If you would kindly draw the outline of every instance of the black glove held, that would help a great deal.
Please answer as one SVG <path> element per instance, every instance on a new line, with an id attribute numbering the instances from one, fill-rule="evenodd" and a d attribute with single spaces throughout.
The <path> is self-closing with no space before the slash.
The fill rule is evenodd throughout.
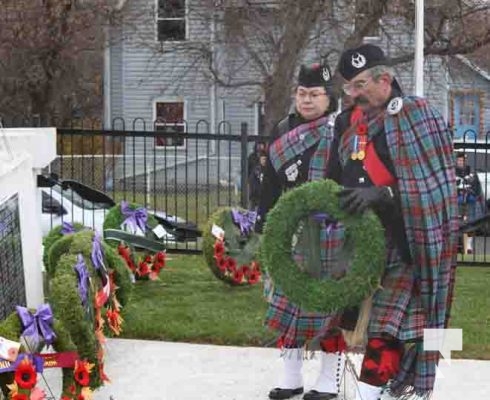
<path id="1" fill-rule="evenodd" d="M 338 194 L 340 201 L 340 208 L 350 214 L 354 214 L 363 213 L 368 208 L 377 208 L 381 206 L 387 206 L 392 204 L 394 196 L 391 188 L 386 186 L 372 186 L 374 187 L 362 188 L 347 188 L 342 190 Z"/>

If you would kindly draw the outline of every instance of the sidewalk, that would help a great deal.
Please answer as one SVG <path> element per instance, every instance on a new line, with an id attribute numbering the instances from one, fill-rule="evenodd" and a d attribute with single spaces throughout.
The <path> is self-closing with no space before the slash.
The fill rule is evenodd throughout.
<path id="1" fill-rule="evenodd" d="M 234 347 L 118 339 L 110 339 L 107 345 L 107 358 L 106 371 L 113 383 L 106 385 L 95 393 L 94 400 L 253 400 L 266 400 L 268 391 L 275 384 L 277 371 L 281 366 L 278 350 L 269 348 Z M 433 400 L 487 400 L 490 396 L 490 361 L 455 360 L 449 367 L 443 359 L 441 363 L 442 376 L 438 377 Z M 319 366 L 318 357 L 304 362 L 305 388 L 307 391 L 314 382 Z M 48 370 L 50 374 L 48 380 L 55 383 L 55 390 L 59 392 L 60 380 L 58 370 L 55 377 L 52 370 Z M 293 399 L 300 400 L 301 396 Z"/>

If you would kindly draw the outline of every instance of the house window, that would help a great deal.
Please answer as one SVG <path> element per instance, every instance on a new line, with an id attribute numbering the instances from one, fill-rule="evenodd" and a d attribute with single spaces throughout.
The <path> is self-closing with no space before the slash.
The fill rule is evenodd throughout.
<path id="1" fill-rule="evenodd" d="M 158 41 L 182 41 L 186 39 L 186 33 L 185 0 L 157 0 L 158 4 L 157 13 L 157 35 Z"/>
<path id="2" fill-rule="evenodd" d="M 476 106 L 475 102 L 479 100 L 474 96 L 467 95 L 467 96 L 460 96 L 461 106 L 461 111 L 459 117 L 460 117 L 459 124 L 464 125 L 475 125 L 476 117 Z"/>
<path id="3" fill-rule="evenodd" d="M 156 113 L 155 130 L 158 132 L 164 132 L 173 135 L 168 137 L 163 136 L 159 137 L 155 137 L 155 146 L 159 147 L 180 146 L 184 146 L 184 138 L 174 134 L 181 134 L 185 133 L 184 112 L 184 102 L 156 102 Z"/>
<path id="4" fill-rule="evenodd" d="M 483 132 L 483 123 L 482 110 L 484 110 L 483 98 L 484 94 L 480 91 L 468 90 L 470 91 L 453 91 L 451 94 L 451 117 L 450 119 L 452 128 L 454 129 L 454 137 L 458 139 L 473 140 L 479 137 Z"/>

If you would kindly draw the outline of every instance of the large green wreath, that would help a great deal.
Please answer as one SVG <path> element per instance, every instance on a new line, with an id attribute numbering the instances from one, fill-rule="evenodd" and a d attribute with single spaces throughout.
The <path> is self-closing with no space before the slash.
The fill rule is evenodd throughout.
<path id="1" fill-rule="evenodd" d="M 341 187 L 331 180 L 306 183 L 282 195 L 274 207 L 268 214 L 263 233 L 260 255 L 261 262 L 273 281 L 293 303 L 308 311 L 330 313 L 358 305 L 378 287 L 385 265 L 385 243 L 382 225 L 374 213 L 368 212 L 360 216 L 351 216 L 340 209 L 337 194 Z M 332 217 L 344 224 L 346 240 L 352 247 L 351 269 L 339 280 L 330 279 L 317 279 L 299 269 L 292 257 L 292 238 L 298 228 L 299 223 L 314 212 L 328 213 Z"/>
<path id="2" fill-rule="evenodd" d="M 211 232 L 214 224 L 225 230 L 225 246 L 228 250 L 226 255 L 234 258 L 238 267 L 245 265 L 249 266 L 252 262 L 257 260 L 257 255 L 260 242 L 259 235 L 252 232 L 246 237 L 240 234 L 240 230 L 234 223 L 232 219 L 231 212 L 232 208 L 228 207 L 222 207 L 213 213 L 210 217 L 203 233 L 203 254 L 208 266 L 217 278 L 233 286 L 238 286 L 249 285 L 246 280 L 239 284 L 232 279 L 229 275 L 224 273 L 220 270 L 214 257 L 214 247 L 216 239 Z M 245 209 L 237 208 L 241 213 Z"/>
<path id="3" fill-rule="evenodd" d="M 47 268 L 48 262 L 48 255 L 51 248 L 54 243 L 65 235 L 62 233 L 63 227 L 62 225 L 58 225 L 49 231 L 47 235 L 43 239 L 43 262 L 45 267 Z M 75 223 L 72 225 L 75 233 L 87 228 L 85 228 L 82 224 L 78 223 Z"/>

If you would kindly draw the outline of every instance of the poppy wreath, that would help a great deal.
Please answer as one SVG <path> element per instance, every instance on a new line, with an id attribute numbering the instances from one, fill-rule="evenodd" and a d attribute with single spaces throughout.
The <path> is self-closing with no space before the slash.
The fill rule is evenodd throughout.
<path id="1" fill-rule="evenodd" d="M 26 357 L 26 349 L 22 343 L 19 350 L 19 357 L 25 357 L 17 366 L 15 371 L 0 373 L 0 384 L 2 392 L 6 398 L 19 399 L 32 399 L 38 391 L 34 391 L 37 375 L 32 370 L 32 363 Z M 52 327 L 55 337 L 52 346 L 57 353 L 70 352 L 76 352 L 77 348 L 72 340 L 69 332 L 64 326 L 61 320 L 54 317 Z M 18 343 L 23 331 L 22 323 L 17 312 L 13 312 L 6 318 L 0 322 L 0 336 Z M 63 389 L 67 389 L 74 384 L 74 368 L 62 368 L 62 385 Z M 25 394 L 25 390 L 31 390 L 31 398 Z M 16 390 L 17 385 L 17 394 L 11 392 Z M 34 312 L 34 310 L 29 311 Z"/>
<path id="2" fill-rule="evenodd" d="M 203 233 L 203 253 L 207 264 L 215 276 L 219 279 L 233 286 L 241 286 L 254 285 L 261 281 L 261 272 L 260 265 L 256 256 L 259 247 L 260 241 L 259 235 L 253 231 L 253 226 L 249 226 L 248 229 L 241 229 L 234 221 L 232 213 L 247 213 L 245 209 L 224 207 L 219 209 L 211 216 Z M 214 225 L 218 226 L 224 230 L 224 237 L 220 238 L 216 238 L 212 233 L 212 229 Z"/>
<path id="3" fill-rule="evenodd" d="M 340 209 L 337 194 L 342 188 L 331 180 L 325 180 L 306 183 L 281 195 L 274 208 L 268 213 L 263 232 L 260 253 L 261 263 L 273 281 L 293 303 L 310 312 L 322 312 L 329 313 L 358 305 L 378 288 L 385 265 L 385 243 L 382 225 L 374 213 L 370 211 L 360 216 L 351 216 Z M 343 277 L 337 280 L 331 279 L 318 279 L 299 269 L 292 257 L 292 239 L 296 232 L 301 221 L 316 212 L 326 213 L 336 220 L 342 222 L 345 227 L 345 237 L 352 249 L 350 268 Z"/>
<path id="4" fill-rule="evenodd" d="M 124 260 L 128 269 L 134 276 L 134 280 L 154 280 L 158 279 L 160 272 L 166 265 L 166 253 L 162 251 L 154 253 L 147 253 L 143 256 L 137 256 L 137 254 L 132 246 L 121 242 L 118 246 L 118 253 Z"/>
<path id="5" fill-rule="evenodd" d="M 144 236 L 153 238 L 155 235 L 150 231 L 158 226 L 158 222 L 153 215 L 149 214 L 141 205 L 134 203 L 128 203 L 122 200 L 121 204 L 115 206 L 110 209 L 105 217 L 103 227 L 104 230 L 112 229 L 119 230 L 126 230 L 131 233 L 132 230 L 139 228 L 146 235 Z M 116 248 L 120 242 L 113 240 L 107 240 L 107 243 L 112 247 Z"/>
<path id="6" fill-rule="evenodd" d="M 118 335 L 121 331 L 123 322 L 120 313 L 120 306 L 127 304 L 132 288 L 130 275 L 123 261 L 114 250 L 105 243 L 98 234 L 90 230 L 86 230 L 65 236 L 54 243 L 51 248 L 48 255 L 48 279 L 49 296 L 56 317 L 61 319 L 69 331 L 73 341 L 77 347 L 80 357 L 96 367 L 90 377 L 90 388 L 95 389 L 108 380 L 103 368 L 104 361 L 104 350 L 103 345 L 106 335 Z"/>

